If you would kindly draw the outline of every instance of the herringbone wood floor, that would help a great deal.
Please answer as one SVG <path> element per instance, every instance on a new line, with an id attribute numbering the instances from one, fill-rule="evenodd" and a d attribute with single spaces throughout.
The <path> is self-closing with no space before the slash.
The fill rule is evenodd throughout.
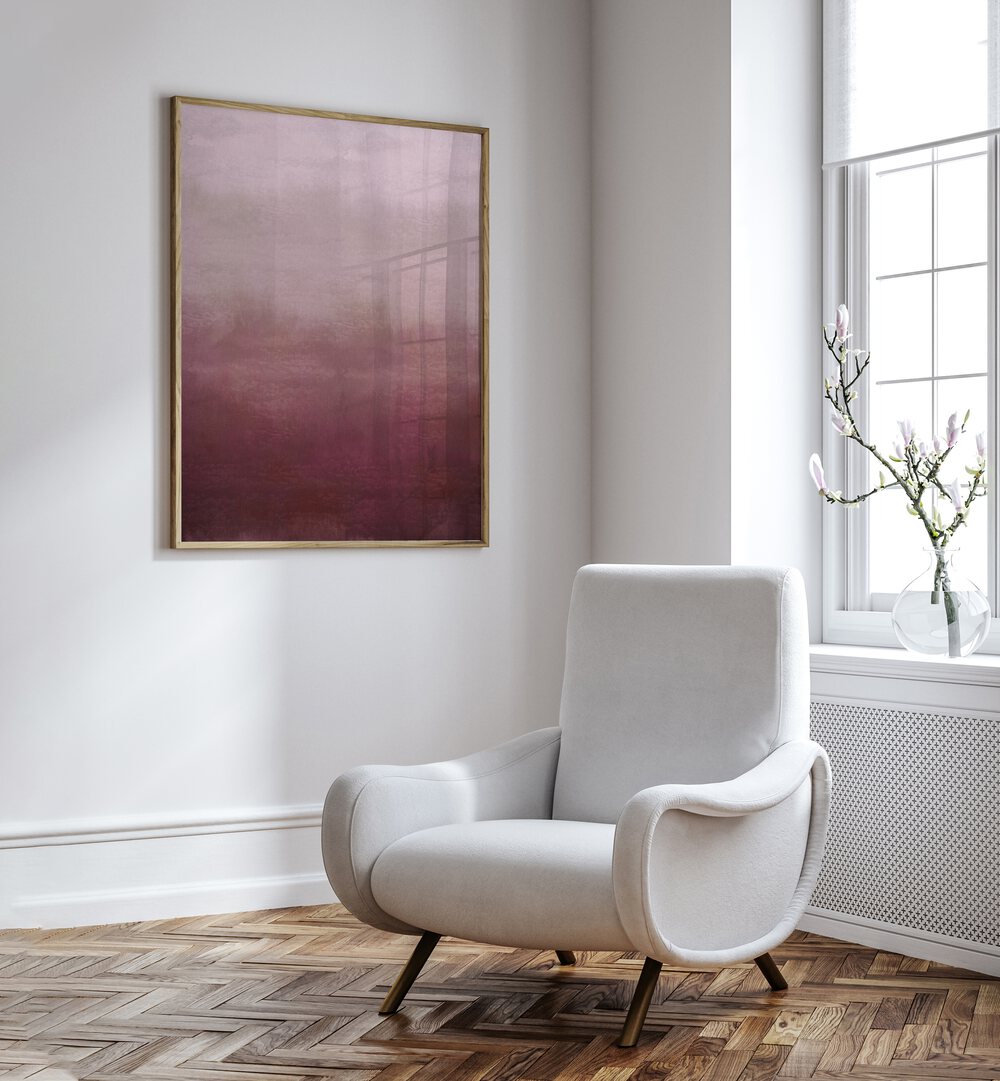
<path id="1" fill-rule="evenodd" d="M 0 932 L 0 1077 L 42 1080 L 138 1077 L 166 1081 L 288 1081 L 292 1078 L 395 1081 L 502 1081 L 506 1079 L 630 1081 L 761 1081 L 772 1078 L 850 1078 L 867 1081 L 1000 1078 L 1000 980 L 799 933 L 773 954 L 790 986 L 786 993 L 772 994 L 752 963 L 712 972 L 665 969 L 639 1045 L 628 1052 L 614 1046 L 642 959 L 616 953 L 579 955 L 576 968 L 559 968 L 554 955 L 443 939 L 398 1015 L 380 1019 L 376 1009 L 415 941 L 366 929 L 337 905 L 68 930 Z"/>

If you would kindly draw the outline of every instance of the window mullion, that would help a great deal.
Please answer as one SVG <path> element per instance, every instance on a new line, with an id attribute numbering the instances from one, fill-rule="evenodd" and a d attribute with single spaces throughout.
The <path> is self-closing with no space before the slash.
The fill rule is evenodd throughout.
<path id="1" fill-rule="evenodd" d="M 939 239 L 938 232 L 939 210 L 938 200 L 939 186 L 939 172 L 938 167 L 939 151 L 936 147 L 932 152 L 931 183 L 931 268 L 931 352 L 930 356 L 931 370 L 931 403 L 930 407 L 931 425 L 931 433 L 940 431 L 943 426 L 939 414 L 939 387 L 937 379 L 939 372 L 939 287 L 938 263 Z M 937 506 L 937 494 L 933 487 L 930 491 L 931 511 Z"/>
<path id="2" fill-rule="evenodd" d="M 853 342 L 870 342 L 870 295 L 869 212 L 870 192 L 868 163 L 862 163 L 849 168 L 847 172 L 847 189 L 849 236 L 846 281 L 847 304 L 852 314 Z M 847 510 L 844 516 L 846 567 L 846 600 L 849 610 L 868 610 L 870 605 L 868 545 L 869 531 L 869 508 L 867 502 Z M 860 492 L 868 489 L 869 464 L 864 451 L 853 442 L 844 440 L 844 464 L 845 492 Z M 858 386 L 859 396 L 855 404 L 855 416 L 863 432 L 870 432 L 869 400 L 869 375 L 866 370 Z"/>

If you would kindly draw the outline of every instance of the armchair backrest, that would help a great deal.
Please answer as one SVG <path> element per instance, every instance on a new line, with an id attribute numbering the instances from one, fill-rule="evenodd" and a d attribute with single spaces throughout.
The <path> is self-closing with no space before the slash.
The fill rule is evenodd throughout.
<path id="1" fill-rule="evenodd" d="M 794 738 L 808 738 L 809 673 L 806 604 L 802 578 L 795 569 L 755 567 L 590 565 L 577 572 L 571 600 L 560 721 L 562 736 L 552 809 L 554 818 L 604 822 L 616 821 L 625 803 L 640 789 L 666 783 L 702 783 L 733 778 L 758 764 L 776 747 Z"/>

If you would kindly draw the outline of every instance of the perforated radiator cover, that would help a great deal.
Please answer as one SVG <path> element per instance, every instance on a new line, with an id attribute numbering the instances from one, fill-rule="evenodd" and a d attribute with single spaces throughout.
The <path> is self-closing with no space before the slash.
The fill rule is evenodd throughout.
<path id="1" fill-rule="evenodd" d="M 859 705 L 813 701 L 811 714 L 813 738 L 828 750 L 833 772 L 831 823 L 822 870 L 811 903 L 822 909 L 976 943 L 1000 945 L 1000 725 L 995 720 Z"/>

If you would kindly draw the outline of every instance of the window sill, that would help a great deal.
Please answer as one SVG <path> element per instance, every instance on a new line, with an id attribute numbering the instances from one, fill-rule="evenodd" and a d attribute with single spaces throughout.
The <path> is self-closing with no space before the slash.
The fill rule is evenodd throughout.
<path id="1" fill-rule="evenodd" d="M 996 688 L 1000 688 L 1000 656 L 993 654 L 978 654 L 955 660 L 922 657 L 899 648 L 894 648 L 832 644 L 814 644 L 809 647 L 811 672 L 839 675 L 855 675 Z"/>

